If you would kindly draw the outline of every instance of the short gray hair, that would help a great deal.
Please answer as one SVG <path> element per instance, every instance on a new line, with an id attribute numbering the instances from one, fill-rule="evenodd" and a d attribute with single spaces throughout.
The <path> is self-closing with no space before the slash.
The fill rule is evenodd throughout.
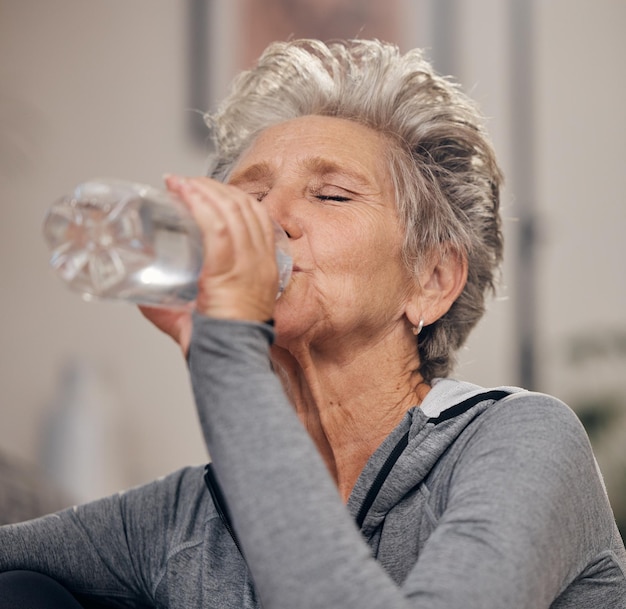
<path id="1" fill-rule="evenodd" d="M 386 135 L 390 143 L 389 150 L 390 171 L 394 181 L 398 213 L 405 231 L 403 254 L 407 263 L 415 275 L 426 259 L 460 253 L 468 260 L 468 279 L 461 294 L 446 314 L 425 328 L 419 336 L 420 373 L 426 381 L 449 375 L 455 360 L 455 354 L 484 313 L 486 294 L 495 290 L 496 274 L 502 258 L 503 241 L 499 211 L 499 194 L 502 178 L 492 147 L 482 125 L 482 118 L 472 101 L 452 82 L 436 74 L 419 49 L 401 55 L 397 46 L 374 40 L 336 41 L 327 45 L 315 39 L 272 43 L 265 51 L 254 68 L 243 72 L 233 82 L 232 90 L 215 114 L 205 116 L 215 144 L 209 175 L 224 181 L 239 157 L 261 131 L 270 126 L 306 115 L 320 115 L 353 120 Z"/>

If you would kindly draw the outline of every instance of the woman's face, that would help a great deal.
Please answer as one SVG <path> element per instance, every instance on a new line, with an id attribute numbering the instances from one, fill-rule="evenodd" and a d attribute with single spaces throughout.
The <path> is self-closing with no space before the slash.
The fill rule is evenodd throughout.
<path id="1" fill-rule="evenodd" d="M 331 117 L 307 116 L 288 121 L 266 129 L 243 155 L 233 171 L 230 182 L 264 202 L 270 214 L 288 233 L 294 264 L 292 278 L 276 305 L 275 318 L 278 345 L 289 347 L 292 341 L 304 340 L 308 346 L 338 345 L 340 340 L 372 342 L 405 324 L 404 309 L 407 299 L 415 293 L 416 286 L 401 258 L 402 232 L 397 215 L 393 186 L 388 166 L 386 151 L 389 144 L 382 135 L 355 122 Z"/>

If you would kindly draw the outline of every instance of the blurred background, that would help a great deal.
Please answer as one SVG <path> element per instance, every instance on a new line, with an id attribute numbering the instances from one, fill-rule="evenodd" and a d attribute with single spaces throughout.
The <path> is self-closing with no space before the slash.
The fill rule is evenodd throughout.
<path id="1" fill-rule="evenodd" d="M 204 174 L 209 147 L 201 113 L 214 107 L 235 72 L 250 65 L 269 41 L 293 37 L 376 37 L 397 43 L 403 50 L 423 46 L 439 72 L 455 78 L 481 105 L 508 181 L 503 197 L 507 250 L 501 290 L 461 356 L 456 376 L 486 385 L 515 384 L 559 396 L 578 412 L 590 433 L 622 531 L 626 528 L 626 205 L 626 82 L 623 64 L 626 53 L 626 2 L 622 0 L 169 0 L 0 0 L 0 340 L 0 521 L 15 520 L 140 484 L 180 467 L 206 461 L 184 363 L 174 343 L 151 328 L 131 305 L 85 302 L 67 290 L 49 268 L 40 226 L 49 204 L 83 180 L 104 175 L 160 185 L 163 173 Z"/>

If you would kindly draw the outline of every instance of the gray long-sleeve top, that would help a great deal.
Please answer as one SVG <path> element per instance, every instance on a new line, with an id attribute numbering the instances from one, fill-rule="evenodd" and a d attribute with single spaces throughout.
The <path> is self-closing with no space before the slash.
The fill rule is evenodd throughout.
<path id="1" fill-rule="evenodd" d="M 190 372 L 201 424 L 245 560 L 224 524 L 204 483 L 202 468 L 187 468 L 153 483 L 102 500 L 22 524 L 0 528 L 0 570 L 28 568 L 50 574 L 82 596 L 128 607 L 166 607 L 174 609 L 263 607 L 267 609 L 357 608 L 362 609 L 533 609 L 626 608 L 626 555 L 585 432 L 573 412 L 554 398 L 510 388 L 488 393 L 474 385 L 447 380 L 437 382 L 420 407 L 412 409 L 367 462 L 347 504 L 343 505 L 322 460 L 288 402 L 270 367 L 267 349 L 272 330 L 260 324 L 211 320 L 196 316 L 189 360 Z"/>

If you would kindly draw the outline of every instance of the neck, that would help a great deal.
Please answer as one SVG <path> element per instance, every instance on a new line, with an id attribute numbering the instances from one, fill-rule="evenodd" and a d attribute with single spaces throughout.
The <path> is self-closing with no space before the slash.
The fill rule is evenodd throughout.
<path id="1" fill-rule="evenodd" d="M 284 388 L 300 419 L 315 443 L 338 487 L 342 497 L 346 502 L 366 462 L 384 439 L 398 424 L 408 409 L 420 403 L 430 388 L 416 371 L 420 365 L 412 335 L 404 342 L 404 349 L 397 349 L 398 342 L 386 341 L 358 349 L 347 349 L 345 355 L 335 344 L 331 351 L 313 349 L 310 345 L 290 346 L 289 350 L 273 347 L 272 358 L 275 367 L 279 372 Z"/>

